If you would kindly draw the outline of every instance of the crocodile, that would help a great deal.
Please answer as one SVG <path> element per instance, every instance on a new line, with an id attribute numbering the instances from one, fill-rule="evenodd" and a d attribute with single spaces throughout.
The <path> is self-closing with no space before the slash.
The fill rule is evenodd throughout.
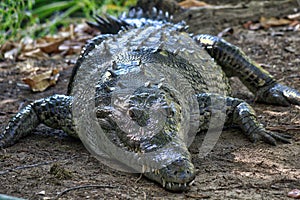
<path id="1" fill-rule="evenodd" d="M 0 136 L 0 148 L 7 148 L 15 143 L 21 138 L 33 132 L 39 124 L 44 124 L 52 128 L 61 129 L 69 135 L 82 139 L 79 135 L 74 118 L 74 109 L 79 105 L 73 94 L 79 91 L 86 92 L 81 86 L 94 91 L 91 99 L 96 107 L 93 111 L 103 131 L 112 143 L 124 151 L 135 153 L 152 153 L 169 144 L 175 146 L 157 157 L 175 157 L 171 162 L 159 168 L 154 168 L 146 165 L 142 175 L 156 182 L 168 190 L 180 192 L 188 189 L 190 184 L 195 179 L 195 169 L 188 149 L 188 145 L 183 136 L 197 133 L 208 128 L 212 116 L 216 109 L 225 112 L 224 125 L 239 127 L 244 134 L 253 142 L 262 141 L 275 145 L 279 142 L 289 143 L 291 139 L 289 135 L 268 131 L 258 121 L 255 113 L 251 106 L 243 100 L 229 96 L 231 92 L 229 77 L 237 76 L 248 89 L 256 96 L 256 100 L 266 103 L 287 106 L 293 104 L 300 105 L 300 94 L 297 90 L 279 83 L 257 63 L 249 58 L 241 49 L 216 36 L 204 34 L 193 35 L 188 30 L 184 22 L 173 23 L 167 13 L 163 13 L 154 9 L 152 17 L 146 18 L 141 10 L 134 9 L 125 16 L 118 18 L 107 16 L 103 17 L 97 16 L 95 21 L 88 24 L 100 30 L 101 34 L 87 42 L 80 55 L 74 67 L 66 95 L 58 94 L 37 100 L 26 106 L 11 119 L 4 131 Z M 194 126 L 189 129 L 185 129 L 187 111 L 190 111 L 188 97 L 186 102 L 181 99 L 190 94 L 196 103 L 196 110 L 192 117 L 194 121 L 188 123 Z M 147 132 L 142 135 L 137 134 L 135 128 L 132 132 L 124 130 L 121 122 L 125 118 L 132 122 L 139 128 Z M 158 132 L 152 133 L 151 125 L 155 127 L 158 123 L 150 118 L 157 113 L 163 113 L 163 122 Z M 115 104 L 118 94 L 125 91 L 130 93 L 121 103 Z M 213 105 L 213 100 L 223 102 L 219 107 Z M 86 86 L 84 81 L 92 80 L 91 86 Z M 123 116 L 118 109 L 124 110 Z M 160 78 L 160 73 L 165 73 Z M 145 75 L 150 79 L 144 79 Z"/>

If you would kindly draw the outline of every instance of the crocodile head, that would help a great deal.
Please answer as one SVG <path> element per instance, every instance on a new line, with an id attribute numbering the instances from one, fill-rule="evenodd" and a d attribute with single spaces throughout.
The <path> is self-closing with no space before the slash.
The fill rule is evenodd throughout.
<path id="1" fill-rule="evenodd" d="M 143 134 L 132 133 L 129 140 L 127 140 L 127 144 L 133 144 L 134 139 L 134 149 L 140 152 L 148 153 L 150 159 L 160 162 L 166 162 L 161 160 L 162 158 L 167 157 L 168 163 L 161 163 L 161 167 L 154 169 L 146 165 L 145 168 L 149 170 L 144 171 L 144 176 L 159 183 L 165 188 L 172 191 L 183 191 L 187 189 L 190 182 L 194 179 L 195 175 L 194 167 L 191 161 L 190 154 L 180 132 L 182 131 L 182 121 L 184 121 L 184 117 L 182 115 L 182 107 L 174 92 L 163 86 L 158 86 L 154 84 L 146 87 L 141 87 L 136 90 L 130 98 L 129 103 L 129 109 L 128 109 L 130 118 L 137 123 L 140 128 L 145 128 Z"/>
<path id="2" fill-rule="evenodd" d="M 110 129 L 114 127 L 114 132 L 120 144 L 115 144 L 123 147 L 128 151 L 140 154 L 147 158 L 148 165 L 144 164 L 145 169 L 143 173 L 146 177 L 160 184 L 166 189 L 179 192 L 187 189 L 190 182 L 194 179 L 195 175 L 194 167 L 191 161 L 191 157 L 183 137 L 184 133 L 183 128 L 186 120 L 182 112 L 182 106 L 174 93 L 167 88 L 158 84 L 151 84 L 137 88 L 132 94 L 128 95 L 121 105 L 117 105 L 110 107 L 105 111 L 106 115 L 106 119 L 110 119 L 111 124 Z M 119 102 L 120 96 L 115 100 L 114 102 Z M 121 106 L 121 111 L 115 109 L 120 109 Z M 104 116 L 102 112 L 101 116 Z"/>
<path id="3" fill-rule="evenodd" d="M 190 112 L 191 102 L 187 97 L 189 93 L 186 86 L 181 79 L 177 81 L 172 80 L 171 72 L 167 72 L 162 76 L 157 68 L 164 68 L 165 63 L 157 62 L 149 62 L 146 67 L 141 67 L 140 61 L 136 62 L 130 61 L 128 65 L 116 62 L 103 77 L 96 92 L 97 117 L 104 132 L 117 147 L 138 156 L 136 157 L 125 157 L 132 163 L 125 163 L 130 167 L 142 165 L 143 169 L 138 171 L 143 173 L 146 177 L 160 184 L 168 190 L 180 192 L 187 190 L 189 185 L 193 180 L 195 176 L 195 172 L 188 149 L 187 144 L 189 134 L 196 131 L 189 127 L 191 120 L 190 115 L 194 112 Z M 178 91 L 179 84 L 183 84 L 184 91 Z M 140 162 L 139 155 L 147 160 L 145 162 Z M 135 53 L 129 58 L 131 59 L 136 57 Z"/>

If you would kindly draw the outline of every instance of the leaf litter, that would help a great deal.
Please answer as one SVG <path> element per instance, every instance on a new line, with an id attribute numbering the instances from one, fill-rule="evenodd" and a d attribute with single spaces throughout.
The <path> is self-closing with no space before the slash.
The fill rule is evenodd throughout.
<path id="1" fill-rule="evenodd" d="M 28 37 L 16 42 L 8 41 L 1 46 L 0 53 L 5 60 L 22 61 L 18 62 L 20 71 L 26 75 L 22 80 L 26 84 L 35 92 L 41 92 L 45 90 L 49 87 L 55 85 L 62 69 L 44 66 L 37 66 L 32 60 L 62 59 L 72 55 L 79 55 L 82 48 L 88 39 L 90 39 L 100 32 L 90 28 L 87 24 L 81 23 L 83 24 L 72 24 L 67 27 L 61 29 L 57 34 L 50 36 L 45 36 L 34 40 L 34 39 Z"/>

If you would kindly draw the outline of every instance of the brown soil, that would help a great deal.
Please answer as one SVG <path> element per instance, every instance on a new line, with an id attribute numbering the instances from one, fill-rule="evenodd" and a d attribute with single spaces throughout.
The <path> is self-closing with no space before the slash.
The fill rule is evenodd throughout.
<path id="1" fill-rule="evenodd" d="M 182 193 L 172 193 L 165 190 L 158 185 L 138 175 L 124 173 L 111 169 L 92 157 L 79 140 L 74 139 L 65 135 L 60 131 L 41 126 L 30 136 L 26 137 L 13 146 L 0 151 L 0 193 L 31 199 L 50 199 L 58 197 L 62 199 L 109 199 L 113 198 L 126 199 L 136 198 L 141 199 L 163 198 L 168 199 L 190 199 L 287 199 L 287 193 L 291 190 L 296 188 L 300 189 L 300 114 L 300 106 L 281 107 L 254 103 L 252 94 L 235 79 L 233 79 L 235 91 L 233 95 L 244 99 L 252 105 L 256 111 L 261 122 L 265 124 L 269 129 L 282 132 L 286 132 L 293 136 L 291 144 L 280 144 L 273 146 L 263 143 L 253 144 L 246 139 L 240 131 L 231 129 L 224 131 L 219 141 L 211 153 L 203 159 L 197 158 L 198 146 L 204 138 L 200 134 L 190 148 L 197 171 L 196 178 L 189 191 Z M 252 58 L 263 65 L 280 82 L 300 90 L 300 32 L 293 32 L 285 31 L 280 28 L 256 31 L 244 30 L 241 25 L 234 27 L 234 35 L 226 37 L 227 40 L 239 46 Z M 23 75 L 18 68 L 18 63 L 11 63 L 11 65 L 0 66 L 0 130 L 4 129 L 10 118 L 18 111 L 20 107 L 34 100 L 54 94 L 65 94 L 72 67 L 61 60 L 52 61 L 40 64 L 62 66 L 64 69 L 57 85 L 41 93 L 34 93 L 20 84 Z M 88 186 L 75 189 L 79 186 Z M 74 190 L 65 191 L 69 188 Z"/>

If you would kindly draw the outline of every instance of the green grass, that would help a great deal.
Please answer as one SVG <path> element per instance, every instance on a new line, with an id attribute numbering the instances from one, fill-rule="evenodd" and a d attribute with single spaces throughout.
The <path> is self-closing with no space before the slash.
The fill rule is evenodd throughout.
<path id="1" fill-rule="evenodd" d="M 104 12 L 113 15 L 117 15 L 126 10 L 130 6 L 135 5 L 137 0 L 94 0 L 52 0 L 51 2 L 44 0 L 2 0 L 0 3 L 0 44 L 2 44 L 8 40 L 19 41 L 23 36 L 28 36 L 34 38 L 40 37 L 49 34 L 55 33 L 59 27 L 64 26 L 76 21 L 79 18 L 83 18 L 89 21 L 96 14 L 103 14 Z"/>

